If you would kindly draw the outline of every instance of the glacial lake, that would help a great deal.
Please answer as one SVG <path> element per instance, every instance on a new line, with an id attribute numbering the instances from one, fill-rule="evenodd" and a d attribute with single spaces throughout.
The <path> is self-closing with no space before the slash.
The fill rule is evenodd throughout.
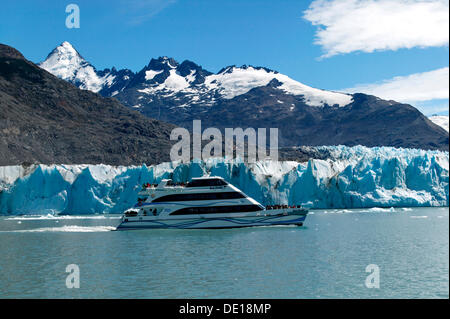
<path id="1" fill-rule="evenodd" d="M 111 231 L 119 222 L 119 215 L 63 216 L 0 216 L 0 298 L 449 298 L 449 208 L 354 209 L 350 210 L 313 210 L 307 218 L 303 227 L 283 226 L 217 230 L 161 230 Z M 72 264 L 78 265 L 80 288 L 66 288 L 66 267 Z M 366 287 L 366 277 L 379 274 L 379 288 Z M 366 272 L 367 265 L 373 265 L 370 271 Z"/>

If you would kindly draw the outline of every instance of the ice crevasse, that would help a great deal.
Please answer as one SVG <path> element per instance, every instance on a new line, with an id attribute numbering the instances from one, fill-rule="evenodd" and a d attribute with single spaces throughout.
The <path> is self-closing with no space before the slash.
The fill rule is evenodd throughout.
<path id="1" fill-rule="evenodd" d="M 327 154 L 325 159 L 311 159 L 307 162 L 283 161 L 264 161 L 246 164 L 239 160 L 227 160 L 219 158 L 191 162 L 186 164 L 176 163 L 164 163 L 152 166 L 58 165 L 6 166 L 0 167 L 0 214 L 82 214 L 119 213 L 135 204 L 139 190 L 144 183 L 157 183 L 164 178 L 171 178 L 177 182 L 188 182 L 192 177 L 208 176 L 220 176 L 263 204 L 299 204 L 313 208 L 407 207 L 420 206 L 449 206 L 449 153 L 445 152 L 385 147 L 368 148 L 361 146 L 349 147 L 343 146 L 315 147 L 318 153 Z"/>

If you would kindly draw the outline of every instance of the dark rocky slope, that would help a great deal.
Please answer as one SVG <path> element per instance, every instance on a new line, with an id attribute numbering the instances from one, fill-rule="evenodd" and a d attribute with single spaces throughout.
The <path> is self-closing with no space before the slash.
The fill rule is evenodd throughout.
<path id="1" fill-rule="evenodd" d="M 172 125 L 149 118 L 120 104 L 117 100 L 103 97 L 89 91 L 81 90 L 69 83 L 57 78 L 24 58 L 20 52 L 6 45 L 0 44 L 0 165 L 12 165 L 26 163 L 102 163 L 114 165 L 151 164 L 169 160 L 170 141 L 169 137 Z"/>
<path id="2" fill-rule="evenodd" d="M 312 107 L 305 104 L 301 98 L 284 94 L 272 83 L 267 86 L 252 89 L 247 93 L 229 100 L 222 100 L 215 106 L 214 111 L 198 112 L 197 116 L 202 119 L 202 127 L 214 126 L 222 129 L 228 127 L 277 127 L 279 131 L 279 146 L 288 146 L 307 145 L 311 146 L 330 145 L 345 145 L 349 146 L 362 145 L 370 147 L 379 146 L 388 146 L 410 148 L 449 150 L 449 135 L 443 128 L 433 123 L 417 109 L 410 105 L 396 102 L 383 100 L 376 97 L 363 94 L 354 94 L 352 103 L 344 107 Z M 184 126 L 190 126 L 195 116 L 188 113 L 179 111 L 181 115 L 176 116 L 172 113 L 170 117 L 160 117 L 165 120 L 176 119 L 175 123 Z"/>

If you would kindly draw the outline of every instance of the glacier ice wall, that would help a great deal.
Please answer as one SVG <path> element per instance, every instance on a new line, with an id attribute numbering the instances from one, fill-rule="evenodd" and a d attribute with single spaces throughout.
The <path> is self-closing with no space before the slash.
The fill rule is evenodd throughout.
<path id="1" fill-rule="evenodd" d="M 205 162 L 194 161 L 188 164 L 167 163 L 151 166 L 116 167 L 105 165 L 53 165 L 11 166 L 0 167 L 0 214 L 73 214 L 118 213 L 134 205 L 142 183 L 156 183 L 165 178 L 171 178 L 179 182 L 185 182 L 192 178 L 207 175 L 221 176 L 250 196 L 264 204 L 300 204 L 314 208 L 351 208 L 374 207 L 425 206 L 449 206 L 449 152 L 400 149 L 385 147 L 376 148 L 335 146 L 315 148 L 329 157 L 325 160 L 312 159 L 303 163 L 290 161 L 282 162 L 269 161 L 245 164 L 238 160 L 210 159 Z"/>

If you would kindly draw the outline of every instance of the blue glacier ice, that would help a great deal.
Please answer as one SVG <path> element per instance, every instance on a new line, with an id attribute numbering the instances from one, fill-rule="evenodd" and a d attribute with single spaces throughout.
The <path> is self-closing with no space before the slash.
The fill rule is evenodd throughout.
<path id="1" fill-rule="evenodd" d="M 303 163 L 291 161 L 280 162 L 268 161 L 246 164 L 238 160 L 210 159 L 204 162 L 196 161 L 187 164 L 167 163 L 151 166 L 146 166 L 70 165 L 41 165 L 0 167 L 0 214 L 74 214 L 119 213 L 134 205 L 142 183 L 156 183 L 165 178 L 172 178 L 178 182 L 186 182 L 192 178 L 207 175 L 223 177 L 250 196 L 264 204 L 300 204 L 313 208 L 407 207 L 418 206 L 449 206 L 449 152 L 400 149 L 387 147 L 371 148 L 360 146 L 351 147 L 337 146 L 327 147 L 315 147 L 317 152 L 327 154 L 327 160 L 312 159 Z"/>

